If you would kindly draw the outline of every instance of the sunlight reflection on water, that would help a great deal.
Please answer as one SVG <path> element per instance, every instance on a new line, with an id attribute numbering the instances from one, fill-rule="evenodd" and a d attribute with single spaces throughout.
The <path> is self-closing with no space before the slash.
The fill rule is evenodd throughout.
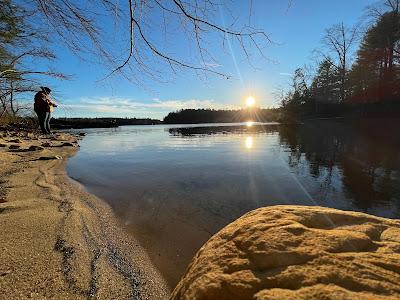
<path id="1" fill-rule="evenodd" d="M 248 150 L 249 149 L 253 148 L 253 139 L 250 135 L 248 138 L 247 136 L 245 142 L 245 146 Z"/>

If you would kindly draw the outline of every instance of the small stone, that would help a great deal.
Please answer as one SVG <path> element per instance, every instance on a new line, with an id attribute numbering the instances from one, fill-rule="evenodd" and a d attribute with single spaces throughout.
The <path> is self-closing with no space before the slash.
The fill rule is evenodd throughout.
<path id="1" fill-rule="evenodd" d="M 61 156 L 57 155 L 55 156 L 43 156 L 38 158 L 38 160 L 61 160 L 62 158 Z"/>
<path id="2" fill-rule="evenodd" d="M 10 145 L 9 148 L 11 150 L 19 149 L 20 147 L 20 145 Z"/>
<path id="3" fill-rule="evenodd" d="M 7 275 L 11 273 L 11 271 L 7 270 L 5 271 L 0 271 L 0 277 L 6 276 Z"/>
<path id="4" fill-rule="evenodd" d="M 44 150 L 44 148 L 40 146 L 34 145 L 33 145 L 29 147 L 28 150 L 29 151 L 33 151 Z"/>
<path id="5" fill-rule="evenodd" d="M 51 147 L 51 144 L 49 142 L 45 142 L 41 144 L 41 146 L 46 147 Z"/>
<path id="6" fill-rule="evenodd" d="M 67 146 L 72 147 L 76 147 L 76 146 L 69 142 L 65 142 L 60 146 L 62 147 Z"/>
<path id="7" fill-rule="evenodd" d="M 6 147 L 6 144 L 4 144 L 0 143 L 0 147 Z"/>
<path id="8" fill-rule="evenodd" d="M 14 143 L 21 143 L 20 139 L 11 139 L 13 140 L 9 140 L 9 142 Z"/>
<path id="9" fill-rule="evenodd" d="M 86 133 L 82 132 L 81 133 L 80 131 L 79 136 L 86 136 Z"/>

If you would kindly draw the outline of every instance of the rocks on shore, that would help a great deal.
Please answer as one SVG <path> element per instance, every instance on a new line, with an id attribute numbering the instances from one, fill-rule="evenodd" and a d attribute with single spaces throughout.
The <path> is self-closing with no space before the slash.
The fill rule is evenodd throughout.
<path id="1" fill-rule="evenodd" d="M 247 299 L 400 299 L 400 221 L 380 218 L 361 213 L 343 211 L 319 207 L 291 206 L 276 206 L 256 210 L 248 213 L 227 226 L 214 236 L 201 248 L 193 259 L 185 274 L 173 292 L 171 299 L 214 299 L 223 300 L 234 299 L 238 300 Z"/>
<path id="2" fill-rule="evenodd" d="M 62 147 L 75 147 L 75 145 L 69 142 L 65 142 L 60 145 Z"/>
<path id="3" fill-rule="evenodd" d="M 7 142 L 14 143 L 21 143 L 21 140 L 19 139 L 12 139 Z"/>
<path id="4" fill-rule="evenodd" d="M 26 150 L 29 151 L 38 151 L 43 150 L 45 149 L 41 146 L 36 145 L 32 145 Z"/>
<path id="5" fill-rule="evenodd" d="M 21 146 L 20 145 L 16 145 L 12 144 L 13 145 L 9 145 L 9 149 L 11 150 L 15 150 L 20 148 Z"/>
<path id="6" fill-rule="evenodd" d="M 37 159 L 39 160 L 61 160 L 62 158 L 61 156 L 57 155 L 53 156 L 42 156 Z"/>
<path id="7" fill-rule="evenodd" d="M 0 149 L 4 148 L 9 150 L 7 152 L 28 152 L 41 151 L 46 149 L 44 148 L 61 147 L 80 147 L 77 143 L 77 138 L 69 133 L 56 133 L 52 135 L 44 135 L 37 133 L 33 132 L 19 131 L 12 131 L 0 132 Z M 54 140 L 58 143 L 54 143 L 49 140 Z M 50 159 L 59 159 L 54 157 Z"/>

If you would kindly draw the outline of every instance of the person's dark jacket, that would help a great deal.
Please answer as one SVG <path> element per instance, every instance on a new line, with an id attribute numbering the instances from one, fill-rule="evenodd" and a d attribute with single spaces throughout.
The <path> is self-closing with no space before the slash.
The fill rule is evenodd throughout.
<path id="1" fill-rule="evenodd" d="M 52 111 L 52 107 L 55 106 L 46 93 L 42 91 L 40 91 L 35 95 L 34 100 L 34 109 L 35 111 L 44 112 L 50 112 Z"/>

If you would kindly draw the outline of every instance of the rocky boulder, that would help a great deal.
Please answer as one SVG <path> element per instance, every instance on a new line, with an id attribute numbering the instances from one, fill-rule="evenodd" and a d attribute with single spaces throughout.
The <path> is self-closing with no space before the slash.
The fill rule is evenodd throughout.
<path id="1" fill-rule="evenodd" d="M 319 207 L 293 206 L 275 206 L 255 210 L 246 214 L 224 228 L 210 239 L 196 254 L 183 277 L 172 293 L 171 299 L 216 299 L 221 300 L 240 299 L 400 299 L 400 221 L 381 218 L 361 213 L 343 211 Z"/>

